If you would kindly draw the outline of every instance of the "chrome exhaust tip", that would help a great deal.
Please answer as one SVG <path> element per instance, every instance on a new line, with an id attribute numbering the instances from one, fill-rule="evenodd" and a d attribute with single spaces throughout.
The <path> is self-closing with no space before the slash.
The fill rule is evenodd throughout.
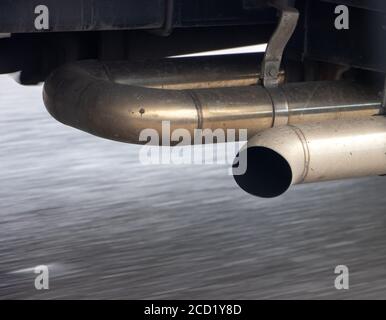
<path id="1" fill-rule="evenodd" d="M 267 130 L 256 135 L 248 143 L 240 152 L 246 154 L 240 154 L 237 159 L 247 158 L 247 169 L 244 175 L 233 174 L 235 181 L 245 191 L 253 195 L 264 198 L 272 198 L 284 194 L 292 185 L 369 176 L 378 176 L 386 174 L 386 118 L 381 115 L 367 118 L 354 120 L 338 120 L 281 127 Z M 239 163 L 235 163 L 233 168 L 237 168 Z"/>

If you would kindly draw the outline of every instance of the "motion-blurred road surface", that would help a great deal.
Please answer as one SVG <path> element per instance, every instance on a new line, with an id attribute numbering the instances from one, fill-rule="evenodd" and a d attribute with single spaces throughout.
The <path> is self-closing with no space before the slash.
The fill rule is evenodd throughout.
<path id="1" fill-rule="evenodd" d="M 41 87 L 21 87 L 4 75 L 0 81 L 0 298 L 75 299 L 97 298 L 108 299 L 218 299 L 377 298 L 386 298 L 386 178 L 374 178 L 295 187 L 279 199 L 263 200 L 250 196 L 239 189 L 225 166 L 147 166 L 139 164 L 138 155 L 139 147 L 102 140 L 57 123 L 46 112 L 41 99 Z M 34 266 L 48 265 L 50 273 L 50 290 L 37 291 L 34 286 Z M 350 290 L 338 292 L 334 286 L 336 265 L 347 265 L 350 271 Z"/>

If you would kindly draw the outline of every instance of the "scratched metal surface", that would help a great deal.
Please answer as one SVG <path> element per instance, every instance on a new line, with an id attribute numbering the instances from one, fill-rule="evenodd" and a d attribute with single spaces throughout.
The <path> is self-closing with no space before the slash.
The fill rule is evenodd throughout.
<path id="1" fill-rule="evenodd" d="M 80 299 L 94 298 L 111 299 L 256 299 L 386 298 L 386 178 L 373 178 L 296 187 L 284 196 L 273 200 L 263 200 L 251 197 L 238 189 L 224 166 L 143 166 L 138 163 L 138 147 L 102 140 L 56 123 L 46 112 L 41 101 L 41 87 L 21 88 L 8 77 L 1 76 L 0 84 L 0 298 L 43 299 L 67 298 Z M 42 264 L 48 265 L 50 270 L 50 291 L 35 291 L 33 267 Z M 350 290 L 343 292 L 334 290 L 334 267 L 345 263 L 350 269 Z"/>

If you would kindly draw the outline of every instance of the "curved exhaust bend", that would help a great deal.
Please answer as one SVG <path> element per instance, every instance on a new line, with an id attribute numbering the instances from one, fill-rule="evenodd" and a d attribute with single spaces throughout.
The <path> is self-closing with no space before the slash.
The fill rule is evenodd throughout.
<path id="1" fill-rule="evenodd" d="M 142 86 L 126 85 L 133 82 L 129 74 L 130 66 L 127 62 L 113 63 L 103 63 L 95 61 L 84 61 L 64 66 L 53 72 L 46 81 L 43 94 L 46 107 L 52 116 L 62 123 L 101 137 L 122 142 L 141 144 L 147 143 L 146 137 L 140 142 L 140 136 L 147 128 L 158 134 L 158 141 L 151 140 L 151 144 L 160 145 L 178 144 L 179 137 L 171 141 L 162 141 L 163 121 L 170 121 L 170 133 L 180 128 L 187 132 L 193 141 L 197 129 L 208 129 L 213 132 L 218 129 L 236 129 L 236 141 L 238 129 L 248 129 L 248 139 L 261 131 L 277 125 L 275 112 L 276 102 L 274 96 L 262 86 L 218 87 L 207 89 L 194 89 L 176 90 L 156 89 L 150 86 L 162 83 L 157 75 L 154 81 L 137 80 Z M 333 82 L 318 82 L 285 84 L 280 87 L 288 102 L 288 124 L 294 124 L 334 119 L 347 119 L 370 116 L 379 113 L 381 103 L 377 91 L 351 82 L 331 81 Z M 164 71 L 172 76 L 165 79 L 162 86 L 167 86 L 169 79 L 180 79 L 180 83 L 189 83 L 189 74 L 180 73 L 179 68 L 167 72 L 174 65 L 169 65 Z M 224 67 L 220 73 L 224 79 L 233 79 L 234 73 L 227 73 Z M 159 70 L 155 65 L 154 75 Z M 235 73 L 238 68 L 232 68 Z M 168 131 L 165 136 L 170 136 Z"/>
<path id="2" fill-rule="evenodd" d="M 329 121 L 321 123 L 313 123 L 269 129 L 256 135 L 241 152 L 247 152 L 247 172 L 243 175 L 235 175 L 234 177 L 238 185 L 244 190 L 253 195 L 265 198 L 276 197 L 286 192 L 291 185 L 323 181 L 351 178 L 382 175 L 386 174 L 386 119 L 383 115 L 359 120 L 341 121 Z M 242 159 L 242 154 L 238 158 Z"/>
<path id="3" fill-rule="evenodd" d="M 159 135 L 159 141 L 151 141 L 158 145 L 166 145 L 162 139 L 162 121 L 170 122 L 170 132 L 181 128 L 187 131 L 194 138 L 195 129 L 221 129 L 256 128 L 265 129 L 271 127 L 273 115 L 271 99 L 265 89 L 259 86 L 253 87 L 246 87 L 216 88 L 196 90 L 169 90 L 129 85 L 113 82 L 111 70 L 108 65 L 95 61 L 85 61 L 64 66 L 53 72 L 45 82 L 43 96 L 46 108 L 53 117 L 62 123 L 101 137 L 113 140 L 137 144 L 143 144 L 148 141 L 139 141 L 140 134 L 147 129 L 155 130 Z M 172 144 L 179 141 L 172 141 Z"/>

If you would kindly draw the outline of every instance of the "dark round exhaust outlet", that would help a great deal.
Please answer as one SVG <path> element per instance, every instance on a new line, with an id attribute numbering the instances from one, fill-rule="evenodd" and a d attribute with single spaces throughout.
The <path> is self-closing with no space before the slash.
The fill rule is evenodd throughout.
<path id="1" fill-rule="evenodd" d="M 245 191 L 253 195 L 264 198 L 273 198 L 281 195 L 286 192 L 291 185 L 292 181 L 292 171 L 290 165 L 283 156 L 271 149 L 264 147 L 251 147 L 241 151 L 240 153 L 247 152 L 247 158 L 242 153 L 238 155 L 233 166 L 234 179 L 239 186 Z M 237 169 L 239 165 L 239 159 L 246 159 L 247 163 L 247 171 L 242 175 L 237 174 Z"/>

